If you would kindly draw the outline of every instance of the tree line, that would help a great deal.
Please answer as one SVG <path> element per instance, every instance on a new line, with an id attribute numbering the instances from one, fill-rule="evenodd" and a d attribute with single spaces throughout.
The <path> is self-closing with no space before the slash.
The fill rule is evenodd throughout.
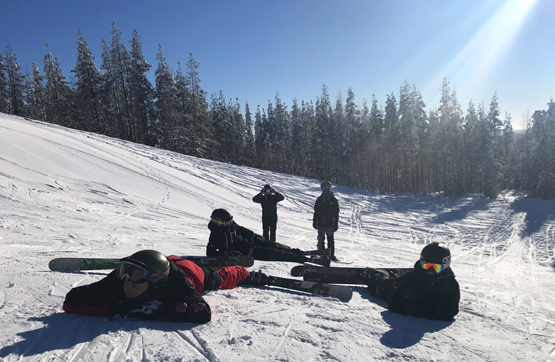
<path id="1" fill-rule="evenodd" d="M 31 71 L 23 72 L 10 44 L 0 59 L 0 112 L 26 117 L 75 129 L 96 133 L 203 158 L 325 180 L 352 187 L 390 194 L 426 194 L 439 193 L 449 197 L 477 193 L 495 199 L 502 190 L 524 189 L 533 198 L 555 198 L 555 102 L 551 99 L 546 110 L 538 110 L 528 119 L 525 132 L 516 137 L 509 113 L 501 118 L 497 95 L 493 95 L 489 105 L 469 103 L 465 114 L 448 80 L 443 81 L 439 106 L 428 111 L 420 93 L 415 86 L 404 82 L 397 95 L 388 93 L 384 107 L 374 97 L 357 106 L 353 90 L 349 89 L 345 100 L 340 95 L 332 104 L 326 85 L 314 102 L 293 100 L 290 111 L 278 94 L 265 108 L 258 107 L 252 112 L 247 102 L 243 112 L 237 99 L 228 101 L 222 91 L 209 97 L 200 85 L 199 64 L 191 54 L 182 68 L 180 61 L 176 72 L 171 71 L 159 45 L 154 86 L 146 76 L 153 66 L 144 59 L 139 33 L 134 29 L 129 46 L 122 44 L 121 33 L 113 23 L 110 44 L 103 38 L 100 70 L 95 63 L 95 57 L 81 33 L 77 33 L 77 59 L 72 83 L 64 77 L 57 58 L 46 48 L 42 70 L 33 62 Z"/>

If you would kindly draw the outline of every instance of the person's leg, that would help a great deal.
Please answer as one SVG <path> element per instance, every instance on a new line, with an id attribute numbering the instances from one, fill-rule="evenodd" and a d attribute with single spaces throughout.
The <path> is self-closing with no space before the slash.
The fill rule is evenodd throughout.
<path id="1" fill-rule="evenodd" d="M 221 269 L 216 272 L 220 275 L 221 282 L 218 289 L 232 289 L 236 287 L 239 283 L 247 277 L 249 273 L 244 267 L 240 266 L 229 266 Z"/>
<path id="2" fill-rule="evenodd" d="M 276 218 L 270 221 L 270 241 L 275 242 L 276 240 L 276 234 L 277 222 L 277 218 Z"/>
<path id="3" fill-rule="evenodd" d="M 255 260 L 278 261 L 289 261 L 302 263 L 311 260 L 304 255 L 293 252 L 287 250 L 274 248 L 264 247 L 254 247 L 251 255 Z"/>
<path id="4" fill-rule="evenodd" d="M 263 238 L 266 240 L 270 240 L 269 237 L 270 227 L 270 223 L 268 219 L 267 218 L 263 218 L 262 223 L 263 221 Z"/>
<path id="5" fill-rule="evenodd" d="M 328 247 L 330 250 L 330 259 L 335 260 L 336 260 L 335 255 L 335 251 L 334 234 L 333 227 L 332 229 L 331 227 L 326 230 L 327 239 L 328 243 Z"/>
<path id="6" fill-rule="evenodd" d="M 317 241 L 318 239 L 317 248 L 318 250 L 322 250 L 326 248 L 324 247 L 325 235 L 325 227 L 318 226 L 318 232 Z"/>

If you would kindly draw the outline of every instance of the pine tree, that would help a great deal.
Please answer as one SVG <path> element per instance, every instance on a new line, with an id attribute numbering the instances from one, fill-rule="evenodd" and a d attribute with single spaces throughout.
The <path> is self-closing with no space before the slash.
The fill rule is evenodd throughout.
<path id="1" fill-rule="evenodd" d="M 77 57 L 76 66 L 71 72 L 75 73 L 76 83 L 75 96 L 77 127 L 83 130 L 104 134 L 106 133 L 106 128 L 104 114 L 101 101 L 102 74 L 96 66 L 94 62 L 95 58 L 86 40 L 82 36 L 80 31 L 78 31 L 77 50 Z"/>
<path id="2" fill-rule="evenodd" d="M 131 107 L 129 97 L 128 83 L 131 65 L 131 60 L 130 55 L 124 45 L 120 43 L 121 39 L 121 32 L 116 28 L 115 21 L 112 25 L 112 40 L 109 46 L 103 37 L 102 40 L 103 48 L 101 69 L 106 70 L 103 76 L 104 90 L 103 88 L 104 100 L 108 114 L 107 117 L 112 120 L 110 127 L 111 135 L 119 138 L 134 141 L 134 129 L 135 125 L 131 117 Z"/>
<path id="3" fill-rule="evenodd" d="M 32 101 L 30 104 L 29 112 L 29 116 L 33 119 L 39 120 L 45 122 L 46 120 L 46 105 L 44 83 L 44 77 L 40 74 L 40 70 L 34 62 L 32 65 L 32 93 L 33 91 Z"/>
<path id="4" fill-rule="evenodd" d="M 142 51 L 142 45 L 140 38 L 136 29 L 134 29 L 131 42 L 130 63 L 128 81 L 131 122 L 133 126 L 130 131 L 133 131 L 132 139 L 140 143 L 149 144 L 152 139 L 154 116 L 154 88 L 148 79 L 146 74 L 152 66 L 144 58 Z"/>
<path id="5" fill-rule="evenodd" d="M 8 84 L 4 71 L 5 71 L 5 67 L 3 61 L 3 57 L 0 53 L 0 112 L 9 113 L 9 99 Z"/>
<path id="6" fill-rule="evenodd" d="M 287 108 L 282 102 L 279 96 L 279 93 L 276 93 L 275 100 L 275 107 L 274 111 L 275 119 L 275 134 L 273 148 L 275 154 L 274 165 L 274 170 L 281 172 L 287 172 L 290 170 L 291 150 L 291 123 Z"/>
<path id="7" fill-rule="evenodd" d="M 262 169 L 268 169 L 269 165 L 268 155 L 270 146 L 268 119 L 263 109 L 262 112 L 259 105 L 255 114 L 255 163 L 254 161 L 255 167 Z"/>
<path id="8" fill-rule="evenodd" d="M 255 150 L 254 141 L 253 124 L 252 117 L 249 106 L 247 101 L 245 108 L 245 115 L 246 135 L 244 157 L 244 161 L 247 166 L 253 166 L 254 154 Z"/>
<path id="9" fill-rule="evenodd" d="M 189 86 L 190 102 L 188 108 L 191 115 L 190 117 L 192 124 L 192 154 L 199 157 L 214 158 L 213 150 L 217 148 L 213 141 L 214 125 L 209 115 L 205 91 L 200 86 L 201 81 L 198 72 L 199 64 L 195 59 L 191 52 L 187 62 L 186 82 Z"/>
<path id="10" fill-rule="evenodd" d="M 25 106 L 23 98 L 24 78 L 20 71 L 20 65 L 18 60 L 12 50 L 11 45 L 8 45 L 4 58 L 4 69 L 7 75 L 8 105 L 8 112 L 14 115 L 25 116 Z"/>
<path id="11" fill-rule="evenodd" d="M 153 129 L 152 137 L 156 140 L 156 144 L 166 149 L 178 152 L 182 152 L 187 141 L 187 136 L 184 131 L 182 114 L 179 111 L 179 104 L 175 80 L 173 75 L 170 70 L 162 51 L 161 45 L 159 45 L 159 51 L 157 55 L 158 65 L 157 70 L 155 71 L 157 120 Z"/>
<path id="12" fill-rule="evenodd" d="M 536 111 L 533 116 L 533 123 L 532 132 L 534 139 L 535 146 L 533 150 L 532 160 L 534 169 L 535 180 L 529 184 L 533 187 L 529 190 L 533 197 L 537 197 L 545 199 L 551 199 L 555 198 L 555 157 L 552 156 L 555 155 L 555 103 L 552 99 L 548 104 L 548 111 Z"/>
<path id="13" fill-rule="evenodd" d="M 43 60 L 46 84 L 45 85 L 45 96 L 46 104 L 45 109 L 46 117 L 46 121 L 66 127 L 76 128 L 72 118 L 72 106 L 73 92 L 67 83 L 59 65 L 58 59 L 54 57 L 48 49 L 48 45 L 46 44 L 46 54 Z"/>

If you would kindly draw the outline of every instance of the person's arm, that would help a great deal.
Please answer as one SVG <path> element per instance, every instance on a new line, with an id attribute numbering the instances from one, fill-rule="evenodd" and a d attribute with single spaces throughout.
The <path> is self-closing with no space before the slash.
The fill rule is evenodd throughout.
<path id="1" fill-rule="evenodd" d="M 78 287 L 71 289 L 66 296 L 63 305 L 63 310 L 67 313 L 73 313 L 82 315 L 99 316 L 106 316 L 111 315 L 114 307 L 123 295 L 122 287 L 123 283 L 118 279 L 114 270 L 107 276 L 99 281 L 92 284 Z"/>
<path id="2" fill-rule="evenodd" d="M 447 291 L 439 296 L 438 300 L 439 300 L 437 307 L 433 309 L 430 319 L 431 318 L 439 320 L 451 321 L 457 315 L 459 311 L 460 291 L 458 282 L 453 278 L 448 285 Z"/>
<path id="3" fill-rule="evenodd" d="M 275 202 L 277 203 L 283 201 L 285 199 L 284 195 L 278 192 L 275 192 L 274 199 Z"/>
<path id="4" fill-rule="evenodd" d="M 320 201 L 319 203 L 320 198 L 317 198 L 317 199 L 314 206 L 313 222 L 313 226 L 316 230 L 317 229 L 319 224 L 320 218 Z"/>
<path id="5" fill-rule="evenodd" d="M 209 238 L 209 241 L 206 248 L 206 254 L 208 257 L 223 256 L 227 255 L 228 247 L 227 243 L 225 241 L 225 234 L 220 232 L 215 231 L 211 231 Z"/>
<path id="6" fill-rule="evenodd" d="M 259 193 L 255 195 L 252 199 L 253 202 L 258 203 L 262 203 L 264 197 L 263 193 Z"/>

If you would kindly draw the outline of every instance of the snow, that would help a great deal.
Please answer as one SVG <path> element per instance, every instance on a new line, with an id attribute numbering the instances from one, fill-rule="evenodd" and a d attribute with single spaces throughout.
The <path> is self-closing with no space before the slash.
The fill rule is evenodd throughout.
<path id="1" fill-rule="evenodd" d="M 239 224 L 261 233 L 260 206 L 250 199 L 267 182 L 287 197 L 279 204 L 278 241 L 307 250 L 316 248 L 316 233 L 311 224 L 312 209 L 321 181 L 205 160 L 8 115 L 0 114 L 0 361 L 12 361 L 396 361 L 555 361 L 555 252 L 555 201 L 528 199 L 513 191 L 494 201 L 476 197 L 459 198 L 387 196 L 336 185 L 334 190 L 341 207 L 340 229 L 336 234 L 337 257 L 354 262 L 351 266 L 412 266 L 424 245 L 435 240 L 449 245 L 453 256 L 452 266 L 461 287 L 460 311 L 454 322 L 435 321 L 390 313 L 383 302 L 370 296 L 363 286 L 355 286 L 351 302 L 276 288 L 246 287 L 208 293 L 205 297 L 213 309 L 213 321 L 204 325 L 138 321 L 111 321 L 105 318 L 65 314 L 61 308 L 65 294 L 74 287 L 99 280 L 110 271 L 60 273 L 48 271 L 48 261 L 56 257 L 123 257 L 141 249 L 155 249 L 169 255 L 204 255 L 209 233 L 207 226 L 212 209 L 226 207 Z M 295 263 L 256 261 L 252 269 L 286 277 Z"/>

